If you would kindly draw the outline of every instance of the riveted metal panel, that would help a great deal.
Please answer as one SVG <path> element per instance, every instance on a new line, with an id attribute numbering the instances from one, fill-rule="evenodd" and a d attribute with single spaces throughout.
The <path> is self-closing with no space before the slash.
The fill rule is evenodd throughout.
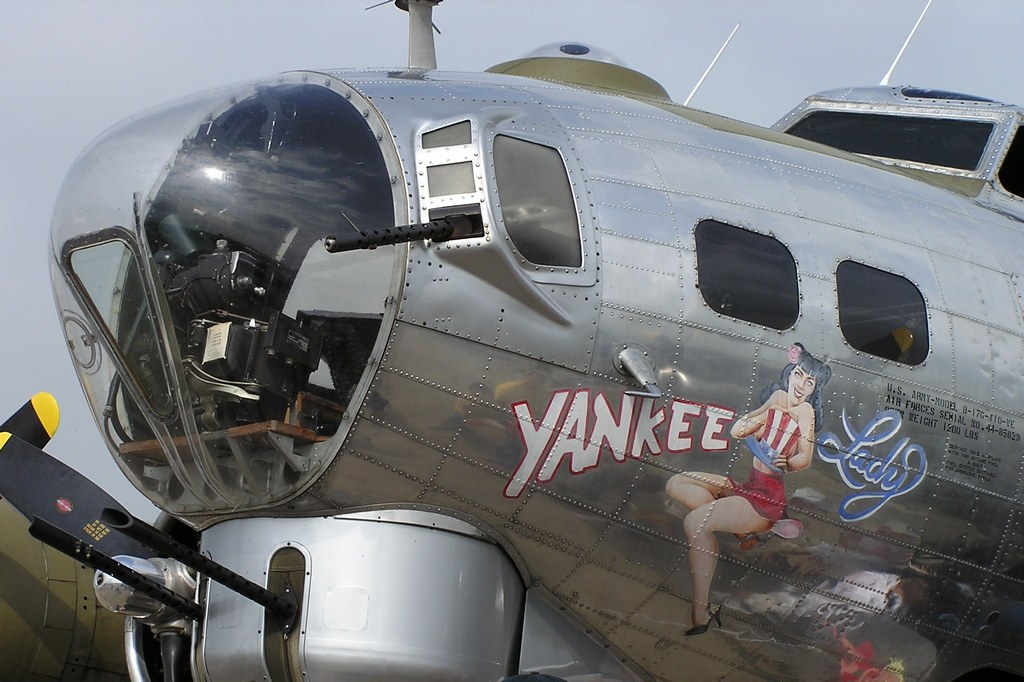
<path id="1" fill-rule="evenodd" d="M 595 132 L 612 132 L 616 134 L 625 133 L 632 137 L 659 137 L 666 133 L 661 132 L 676 130 L 681 126 L 699 127 L 689 122 L 672 115 L 657 107 L 642 101 L 629 98 L 610 99 L 594 97 L 585 97 L 572 104 L 559 104 L 552 98 L 552 115 L 566 127 L 582 133 Z"/>
<path id="2" fill-rule="evenodd" d="M 532 99 L 527 95 L 511 93 L 501 102 L 480 110 L 479 102 L 469 99 L 481 93 L 469 86 L 452 86 L 441 104 L 435 96 L 432 107 L 436 120 L 425 119 L 415 96 L 417 84 L 403 83 L 360 83 L 360 87 L 374 97 L 385 116 L 414 127 L 400 130 L 397 122 L 391 125 L 401 153 L 417 171 L 417 180 L 409 179 L 411 200 L 416 221 L 426 218 L 429 209 L 449 202 L 479 204 L 484 232 L 483 237 L 429 246 L 412 244 L 401 306 L 400 319 L 473 341 L 551 361 L 584 372 L 588 366 L 590 351 L 586 343 L 579 343 L 577 331 L 593 325 L 597 314 L 597 246 L 579 171 L 579 163 L 567 145 L 568 136 L 544 113 L 516 107 L 515 102 Z M 501 228 L 495 226 L 494 201 L 496 196 L 489 164 L 490 145 L 496 131 L 552 146 L 564 157 L 578 206 L 584 244 L 584 265 L 579 268 L 538 268 L 515 258 Z M 476 186 L 473 194 L 448 199 L 432 197 L 426 178 L 428 166 L 465 161 L 473 164 Z M 473 130 L 473 144 L 441 149 L 417 149 L 418 134 L 460 120 L 460 111 L 468 111 Z M 490 199 L 483 201 L 485 185 Z M 575 341 L 565 343 L 571 333 Z M 406 115 L 415 109 L 417 117 Z"/>
<path id="3" fill-rule="evenodd" d="M 677 345 L 680 329 L 677 320 L 660 318 L 634 307 L 618 305 L 606 305 L 602 310 L 599 341 L 596 349 L 594 371 L 612 379 L 622 381 L 625 387 L 632 389 L 641 388 L 636 379 L 616 369 L 619 353 L 627 345 L 636 346 L 645 351 L 660 382 L 669 379 L 673 355 L 668 352 Z"/>
<path id="4" fill-rule="evenodd" d="M 435 530 L 426 521 L 415 524 L 342 517 L 309 519 L 241 519 L 216 526 L 205 533 L 203 545 L 213 558 L 261 585 L 273 552 L 287 546 L 303 553 L 308 569 L 298 626 L 292 636 L 298 637 L 298 663 L 309 680 L 379 680 L 459 680 L 502 679 L 513 667 L 512 645 L 518 630 L 523 588 L 512 564 L 496 545 L 456 532 Z M 210 679 L 262 679 L 262 608 L 239 620 L 218 607 L 226 599 L 225 588 L 209 584 L 203 658 Z"/>
<path id="5" fill-rule="evenodd" d="M 567 623 L 565 617 L 565 610 L 540 590 L 532 590 L 527 593 L 519 669 L 525 671 L 550 671 L 562 677 L 573 676 L 588 676 L 597 673 L 612 679 L 628 682 L 639 681 L 640 677 L 630 670 L 608 649 L 584 634 L 585 626 Z"/>
<path id="6" fill-rule="evenodd" d="M 1024 355 L 1024 338 L 1015 334 L 1008 334 L 997 328 L 989 328 L 989 339 L 991 346 L 993 370 L 998 378 L 994 388 L 993 403 L 1009 413 L 1019 414 L 1021 405 L 1024 404 L 1024 381 L 1015 381 L 1014 377 L 1019 376 L 1021 365 L 1021 359 Z"/>
<path id="7" fill-rule="evenodd" d="M 966 546 L 970 525 L 978 521 L 974 517 L 981 499 L 977 493 L 961 483 L 964 477 L 951 467 L 955 456 L 947 455 L 941 470 L 924 485 L 930 497 L 927 506 L 920 510 L 920 526 L 916 529 L 922 551 L 932 554 L 937 558 L 944 556 L 957 556 L 972 563 L 977 563 L 980 558 L 977 554 L 979 548 Z M 1007 512 L 1004 508 L 992 521 L 995 527 L 1001 527 Z M 987 564 L 993 557 L 989 556 L 981 560 Z"/>
<path id="8" fill-rule="evenodd" d="M 1012 581 L 1018 583 L 1014 591 L 1019 594 L 1024 593 L 1024 579 L 1020 578 L 1024 564 L 1024 510 L 1018 507 L 1012 507 L 1010 511 L 1007 521 L 1001 532 L 1003 540 L 999 559 L 993 566 L 993 570 L 1004 576 L 1013 576 Z"/>
<path id="9" fill-rule="evenodd" d="M 418 496 L 436 473 L 444 459 L 443 443 L 434 442 L 401 429 L 401 425 L 390 422 L 384 424 L 369 420 L 360 423 L 360 438 L 349 452 L 358 457 L 372 458 L 374 462 L 380 461 L 386 472 L 393 472 L 406 479 L 401 483 Z M 351 499 L 336 493 L 338 481 L 336 477 L 326 477 L 318 490 L 318 494 L 341 503 L 351 502 Z M 414 395 L 419 395 L 408 382 L 404 382 L 398 377 L 390 377 L 384 387 L 408 389 Z M 377 453 L 389 453 L 386 458 L 379 457 Z"/>
<path id="10" fill-rule="evenodd" d="M 661 183 L 658 169 L 653 163 L 647 147 L 650 143 L 646 138 L 619 134 L 614 134 L 610 132 L 594 132 L 574 137 L 573 143 L 580 157 L 585 163 L 584 169 L 590 180 L 625 185 L 632 188 L 625 201 L 644 204 L 648 201 L 644 191 L 635 191 L 639 188 L 657 189 Z M 595 189 L 595 200 L 602 203 L 606 201 L 601 190 Z"/>
<path id="11" fill-rule="evenodd" d="M 689 279 L 690 273 L 683 270 L 680 250 L 676 247 L 606 235 L 604 241 L 609 255 L 605 257 L 603 267 L 605 305 L 645 312 L 657 317 L 678 322 L 682 317 L 682 304 L 686 295 L 695 295 L 692 287 L 684 293 L 683 279 Z"/>
<path id="12" fill-rule="evenodd" d="M 981 397 L 986 400 L 992 396 L 996 379 L 993 370 L 991 349 L 988 332 L 984 325 L 973 320 L 960 317 L 952 317 L 953 346 L 956 371 L 954 377 L 954 389 L 958 394 Z"/>
<path id="13" fill-rule="evenodd" d="M 978 642 L 985 642 L 985 652 L 989 661 L 1012 665 L 1012 660 L 1018 655 L 1020 634 L 1020 604 L 1024 602 L 1024 581 L 1018 580 L 1019 573 L 1015 574 L 1011 571 L 1003 575 L 989 576 L 985 586 L 974 595 L 971 606 L 959 631 L 967 639 L 959 640 L 949 637 L 950 669 L 966 672 L 977 655 Z M 943 620 L 941 611 L 935 615 L 940 623 L 953 628 L 958 624 L 947 616 Z M 954 594 L 957 589 L 963 589 L 959 584 L 947 589 Z"/>
<path id="14" fill-rule="evenodd" d="M 656 241 L 667 241 L 667 236 L 672 234 L 674 198 L 667 189 L 659 185 L 641 184 L 634 177 L 619 177 L 614 174 L 597 173 L 591 177 L 591 195 L 600 228 L 609 231 L 623 231 L 631 235 Z M 617 214 L 607 211 L 615 208 L 637 214 L 635 220 L 623 220 L 623 214 Z"/>
<path id="15" fill-rule="evenodd" d="M 627 181 L 601 179 L 593 180 L 591 186 L 598 229 L 602 235 L 615 235 L 643 240 L 654 243 L 678 243 L 680 229 L 672 210 L 672 202 L 667 192 L 650 191 L 638 192 L 635 184 Z"/>
<path id="16" fill-rule="evenodd" d="M 955 255 L 932 252 L 931 256 L 937 275 L 939 287 L 942 293 L 943 305 L 949 310 L 959 315 L 972 318 L 1020 336 L 1022 332 L 1021 310 L 1015 299 L 1015 294 L 1009 276 L 989 268 L 985 264 L 978 265 Z"/>
<path id="17" fill-rule="evenodd" d="M 589 367 L 591 351 L 586 330 L 595 325 L 598 304 L 597 291 L 594 287 L 579 287 L 535 282 L 516 262 L 511 261 L 507 250 L 496 248 L 461 249 L 453 247 L 410 248 L 410 261 L 400 319 L 469 340 L 583 371 Z"/>

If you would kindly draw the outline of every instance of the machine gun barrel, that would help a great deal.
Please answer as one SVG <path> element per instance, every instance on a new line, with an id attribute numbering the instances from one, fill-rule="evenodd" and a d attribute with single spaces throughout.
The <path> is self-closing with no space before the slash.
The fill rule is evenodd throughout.
<path id="1" fill-rule="evenodd" d="M 436 242 L 473 235 L 478 232 L 474 219 L 479 220 L 479 216 L 457 214 L 447 216 L 425 223 L 419 223 L 376 229 L 365 229 L 355 228 L 352 232 L 342 236 L 329 236 L 324 239 L 325 250 L 332 253 L 363 249 L 373 249 L 380 246 L 430 239 Z"/>
<path id="2" fill-rule="evenodd" d="M 114 577 L 135 590 L 152 598 L 193 621 L 201 621 L 203 616 L 201 607 L 197 604 L 99 551 L 87 543 L 73 536 L 39 517 L 34 517 L 29 529 L 30 534 L 37 539 L 85 565 Z"/>
<path id="3" fill-rule="evenodd" d="M 111 528 L 189 567 L 262 606 L 280 618 L 287 626 L 285 630 L 289 630 L 297 609 L 296 603 L 280 597 L 172 538 L 159 530 L 121 510 L 106 508 L 101 516 L 101 521 Z"/>

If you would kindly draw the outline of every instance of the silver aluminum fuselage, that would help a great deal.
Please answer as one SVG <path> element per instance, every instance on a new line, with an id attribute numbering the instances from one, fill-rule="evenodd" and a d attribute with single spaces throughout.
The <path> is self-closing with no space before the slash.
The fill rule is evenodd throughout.
<path id="1" fill-rule="evenodd" d="M 167 457 L 194 480 L 223 480 L 221 507 L 198 494 L 172 509 L 204 530 L 203 551 L 257 582 L 289 540 L 301 546 L 316 607 L 303 610 L 298 639 L 299 658 L 326 675 L 352 662 L 337 644 L 362 627 L 360 617 L 323 613 L 323 604 L 370 609 L 377 602 L 332 542 L 332 519 L 358 512 L 441 514 L 468 525 L 502 549 L 531 593 L 549 592 L 596 639 L 652 679 L 749 677 L 813 679 L 837 675 L 853 644 L 873 646 L 872 665 L 915 678 L 932 673 L 944 678 L 985 663 L 1022 670 L 1015 623 L 1024 588 L 1019 572 L 1024 536 L 1020 529 L 1021 354 L 1024 330 L 1017 285 L 1023 248 L 1019 218 L 984 207 L 972 198 L 850 155 L 655 99 L 644 100 L 525 78 L 437 72 L 343 71 L 303 76 L 351 100 L 377 139 L 390 179 L 396 224 L 423 223 L 437 213 L 469 206 L 479 211 L 482 234 L 461 239 L 382 247 L 386 297 L 379 335 L 335 435 L 300 452 L 283 447 L 281 466 L 247 470 L 249 452 L 236 445 L 219 461 L 197 449 L 175 461 L 170 431 L 163 437 Z M 796 342 L 832 367 L 812 466 L 785 476 L 790 513 L 805 525 L 798 538 L 768 537 L 749 552 L 727 532 L 717 533 L 710 601 L 722 605 L 723 626 L 697 639 L 683 636 L 697 616 L 685 511 L 664 492 L 672 475 L 697 471 L 742 481 L 752 467 L 749 451 L 729 430 L 737 416 L 759 408 L 761 389 L 776 380 Z M 780 331 L 719 314 L 699 290 L 694 229 L 707 219 L 773 237 L 794 256 L 800 314 L 793 325 Z M 499 134 L 558 150 L 580 227 L 580 266 L 539 266 L 521 257 L 507 231 L 494 168 L 494 140 Z M 928 356 L 915 367 L 857 351 L 844 340 L 837 311 L 837 267 L 848 260 L 901 276 L 920 289 L 927 305 Z M 266 671 L 256 662 L 264 627 L 208 583 L 205 663 L 210 670 Z M 358 297 L 362 281 L 321 254 L 316 285 L 324 299 Z M 661 398 L 627 394 L 642 388 L 618 360 L 625 348 L 649 362 Z M 423 133 L 469 122 L 469 142 L 423 146 Z M 458 164 L 470 170 L 454 191 L 431 185 L 432 170 Z M 493 558 L 473 545 L 452 552 L 440 541 L 431 551 L 481 567 Z M 474 595 L 521 595 L 506 569 Z M 392 555 L 404 540 L 390 530 L 380 569 L 399 582 Z M 113 218 L 87 204 L 98 228 L 132 223 L 127 205 Z M 481 619 L 514 637 L 515 608 Z M 245 491 L 276 474 L 291 485 Z M 497 646 L 487 671 L 514 654 Z M 230 105 L 211 97 L 210 118 Z"/>
<path id="2" fill-rule="evenodd" d="M 410 197 L 409 221 L 420 220 L 430 199 L 421 177 L 425 162 L 416 135 L 443 122 L 471 120 L 474 132 L 472 149 L 455 150 L 473 160 L 487 232 L 477 243 L 412 244 L 397 303 L 397 317 L 370 391 L 333 465 L 295 505 L 309 514 L 379 505 L 437 509 L 481 525 L 509 550 L 531 581 L 549 589 L 608 641 L 651 675 L 667 680 L 683 670 L 716 676 L 735 666 L 755 676 L 824 675 L 838 670 L 839 632 L 847 627 L 901 658 L 906 673 L 915 677 L 938 666 L 944 675 L 983 660 L 1012 663 L 1012 633 L 992 637 L 992 616 L 1022 595 L 1022 583 L 1009 570 L 1020 563 L 1020 442 L 997 431 L 970 434 L 964 415 L 988 415 L 982 425 L 1020 422 L 1022 320 L 1016 285 L 1021 257 L 1020 222 L 958 195 L 870 164 L 701 125 L 661 105 L 520 79 L 427 73 L 420 80 L 338 72 L 379 110 L 400 156 Z M 550 481 L 532 479 L 509 495 L 511 474 L 525 456 L 523 414 L 533 419 L 529 429 L 566 436 L 565 416 L 547 409 L 560 390 L 591 401 L 603 394 L 614 409 L 634 383 L 615 369 L 616 354 L 625 345 L 641 346 L 652 361 L 665 396 L 647 415 L 684 401 L 743 413 L 757 407 L 757 393 L 782 367 L 783 350 L 797 340 L 832 365 L 823 431 L 841 432 L 843 415 L 860 426 L 888 407 L 904 411 L 901 434 L 927 453 L 927 473 L 915 490 L 893 497 L 876 515 L 850 523 L 836 511 L 851 491 L 833 466 L 821 460 L 790 478 L 791 505 L 807 527 L 798 540 L 774 539 L 756 554 L 740 551 L 723 533 L 715 587 L 730 622 L 780 641 L 771 648 L 734 639 L 693 644 L 681 638 L 690 618 L 687 542 L 680 520 L 665 512 L 664 481 L 673 473 L 700 469 L 743 479 L 750 459 L 738 442 L 723 451 L 691 450 L 604 454 L 595 462 L 561 461 Z M 582 227 L 584 266 L 575 269 L 543 268 L 525 263 L 510 250 L 496 203 L 490 143 L 499 132 L 554 146 L 564 157 Z M 711 310 L 697 289 L 693 226 L 707 218 L 773 236 L 787 246 L 797 262 L 802 307 L 796 325 L 780 332 L 729 318 Z M 919 287 L 928 303 L 930 354 L 914 368 L 857 352 L 843 341 L 836 313 L 836 266 L 847 259 L 901 275 Z M 722 421 L 707 410 L 690 425 L 695 443 Z M 958 468 L 954 450 L 987 459 L 980 470 Z M 912 394 L 939 409 L 908 407 Z"/>

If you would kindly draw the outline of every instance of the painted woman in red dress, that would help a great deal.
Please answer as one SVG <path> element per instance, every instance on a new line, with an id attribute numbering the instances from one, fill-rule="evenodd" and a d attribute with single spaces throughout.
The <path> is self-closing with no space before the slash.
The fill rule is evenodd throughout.
<path id="1" fill-rule="evenodd" d="M 787 516 L 783 474 L 798 471 L 811 465 L 816 432 L 822 419 L 821 389 L 831 377 L 831 368 L 809 354 L 800 343 L 789 348 L 789 362 L 783 370 L 780 381 L 767 386 L 761 393 L 761 406 L 737 419 L 730 430 L 733 438 L 744 438 L 754 457 L 747 482 L 738 482 L 727 476 L 700 472 L 686 472 L 672 476 L 665 485 L 667 494 L 690 509 L 683 522 L 689 545 L 689 562 L 693 580 L 692 627 L 684 634 L 695 635 L 705 633 L 713 620 L 721 626 L 720 609 L 712 610 L 709 595 L 718 555 L 718 544 L 714 532 L 730 532 L 743 539 L 771 531 L 784 537 L 794 537 L 802 531 L 802 523 Z"/>

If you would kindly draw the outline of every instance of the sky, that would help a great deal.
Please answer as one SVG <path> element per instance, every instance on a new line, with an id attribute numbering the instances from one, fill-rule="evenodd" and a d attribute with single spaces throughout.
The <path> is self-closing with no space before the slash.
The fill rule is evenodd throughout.
<path id="1" fill-rule="evenodd" d="M 62 426 L 47 450 L 99 483 L 138 515 L 151 518 L 156 510 L 124 479 L 101 440 L 75 377 L 55 309 L 50 286 L 49 227 L 60 183 L 79 152 L 109 126 L 139 111 L 197 92 L 293 70 L 374 66 L 397 67 L 407 64 L 407 15 L 390 3 L 368 11 L 374 0 L 14 0 L 5 3 L 0 31 L 0 208 L 0 321 L 0 414 L 7 415 L 40 389 L 54 393 L 62 407 Z M 768 127 L 810 94 L 832 88 L 879 84 L 926 4 L 924 0 L 446 0 L 434 11 L 438 67 L 443 70 L 478 71 L 554 42 L 577 41 L 600 47 L 662 84 L 675 100 L 682 103 L 737 23 L 739 30 L 689 105 Z M 1024 105 L 1024 51 L 1019 34 L 1024 21 L 1022 0 L 934 0 L 889 82 L 964 92 Z"/>

